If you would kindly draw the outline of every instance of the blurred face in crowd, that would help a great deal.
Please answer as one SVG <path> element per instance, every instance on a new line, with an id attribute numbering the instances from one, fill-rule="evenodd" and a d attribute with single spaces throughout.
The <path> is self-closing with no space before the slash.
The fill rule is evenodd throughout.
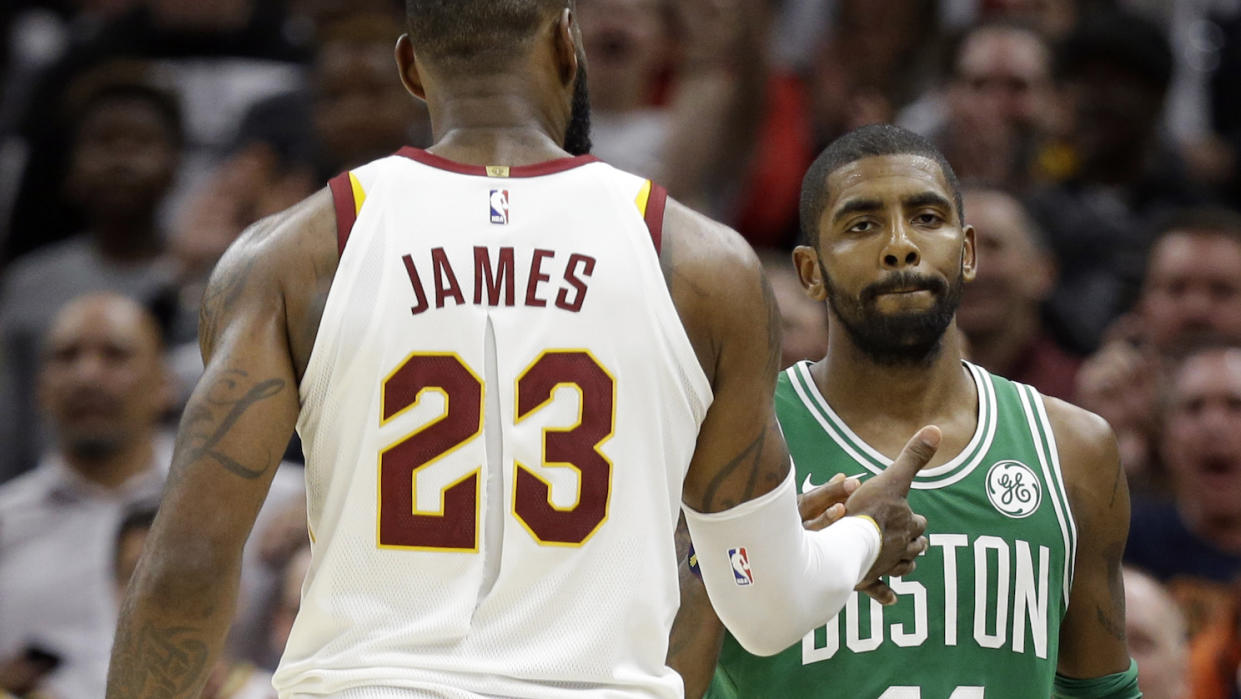
<path id="1" fill-rule="evenodd" d="M 129 299 L 108 293 L 83 297 L 70 303 L 57 315 L 45 343 L 44 363 L 40 379 L 40 395 L 43 407 L 50 416 L 62 449 L 82 462 L 101 461 L 119 452 L 152 429 L 169 403 L 169 387 L 162 362 L 160 337 L 154 321 L 145 310 Z"/>
<path id="2" fill-rule="evenodd" d="M 1091 60 L 1079 67 L 1076 75 L 1066 81 L 1066 93 L 1073 108 L 1073 140 L 1085 167 L 1106 167 L 1130 163 L 1135 151 L 1141 151 L 1155 134 L 1163 104 L 1163 94 L 1142 76 L 1127 68 L 1102 60 Z"/>
<path id="3" fill-rule="evenodd" d="M 957 317 L 958 325 L 967 336 L 984 337 L 1001 333 L 1016 313 L 1038 313 L 1038 305 L 1051 291 L 1054 275 L 1049 257 L 1035 243 L 1028 218 L 1015 198 L 996 190 L 967 190 L 962 194 L 969 222 L 975 228 L 979 263 L 975 280 L 965 289 Z"/>
<path id="4" fill-rule="evenodd" d="M 1142 573 L 1126 568 L 1124 572 L 1126 619 L 1126 632 L 1129 650 L 1138 664 L 1140 688 L 1147 699 L 1185 699 L 1188 653 L 1185 623 L 1173 600 L 1157 581 Z"/>
<path id="5" fill-rule="evenodd" d="M 103 98 L 93 104 L 79 125 L 71 159 L 68 186 L 72 198 L 85 208 L 91 218 L 113 222 L 152 216 L 173 182 L 179 158 L 177 139 L 165 115 L 152 103 L 140 97 Z"/>
<path id="6" fill-rule="evenodd" d="M 589 65 L 592 90 L 592 105 L 596 110 L 620 112 L 645 106 L 650 98 L 654 80 L 665 59 L 667 36 L 665 0 L 586 0 L 577 4 L 577 16 Z"/>
<path id="7" fill-rule="evenodd" d="M 990 27 L 973 33 L 966 38 L 960 50 L 956 69 L 957 73 L 950 92 L 950 104 L 953 111 L 973 113 L 985 112 L 997 115 L 1004 121 L 1022 131 L 1040 131 L 1048 127 L 1051 115 L 1050 53 L 1042 40 L 1031 31 L 1005 27 Z"/>
<path id="8" fill-rule="evenodd" d="M 1139 307 L 1147 336 L 1157 349 L 1168 352 L 1196 336 L 1210 334 L 1241 340 L 1241 231 L 1234 237 L 1224 233 L 1185 230 L 1163 236 L 1150 253 L 1145 285 Z"/>
<path id="9" fill-rule="evenodd" d="M 819 299 L 826 298 L 833 314 L 855 345 L 877 363 L 892 365 L 916 365 L 932 359 L 952 322 L 965 282 L 974 279 L 974 230 L 960 223 L 953 192 L 937 162 L 926 157 L 906 154 L 866 157 L 836 169 L 826 180 L 828 196 L 819 225 L 818 260 L 813 259 L 810 247 L 799 247 L 796 253 L 802 281 Z"/>
<path id="10" fill-rule="evenodd" d="M 317 91 L 314 117 L 316 133 L 333 170 L 351 167 L 391 153 L 409 142 L 413 125 L 427 120 L 425 106 L 411 98 L 393 76 L 392 46 L 389 41 L 361 40 L 335 40 L 322 45 L 316 68 Z M 394 38 L 399 27 L 394 25 Z"/>
<path id="11" fill-rule="evenodd" d="M 1241 517 L 1241 348 L 1218 348 L 1204 351 L 1185 360 L 1172 377 L 1166 408 L 1162 454 L 1173 480 L 1179 506 L 1191 527 L 1235 524 Z"/>

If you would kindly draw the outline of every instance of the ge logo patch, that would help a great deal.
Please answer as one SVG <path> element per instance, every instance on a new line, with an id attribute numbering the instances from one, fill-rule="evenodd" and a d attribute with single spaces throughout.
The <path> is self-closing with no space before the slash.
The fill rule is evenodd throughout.
<path id="1" fill-rule="evenodd" d="M 1041 502 L 1041 484 L 1030 467 L 1016 461 L 1002 461 L 994 464 L 987 473 L 986 488 L 988 497 L 992 505 L 1003 514 L 1012 518 L 1023 518 L 1035 513 Z"/>

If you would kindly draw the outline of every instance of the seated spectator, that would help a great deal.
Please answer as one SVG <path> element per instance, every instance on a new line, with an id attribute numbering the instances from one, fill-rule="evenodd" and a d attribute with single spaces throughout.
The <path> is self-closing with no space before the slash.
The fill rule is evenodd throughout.
<path id="1" fill-rule="evenodd" d="M 1060 272 L 1060 281 L 1048 305 L 1058 335 L 1080 353 L 1097 349 L 1106 327 L 1132 304 L 1138 291 L 1149 241 L 1147 222 L 1175 209 L 1200 203 L 1202 194 L 1187 184 L 1181 159 L 1159 129 L 1172 72 L 1172 52 L 1163 29 L 1135 16 L 1114 11 L 1085 18 L 1059 49 L 1055 60 L 1058 87 L 1067 95 L 1070 124 L 1065 154 L 1051 170 L 1061 181 L 1034 194 L 1029 203 L 1032 215 L 1045 230 Z"/>
<path id="2" fill-rule="evenodd" d="M 1241 580 L 1234 586 L 1233 603 L 1231 609 L 1210 621 L 1207 627 L 1195 639 L 1190 651 L 1192 699 L 1241 699 Z"/>
<path id="3" fill-rule="evenodd" d="M 979 263 L 976 279 L 966 286 L 957 315 L 957 325 L 968 339 L 970 359 L 991 371 L 1033 386 L 1044 394 L 1068 400 L 1073 396 L 1076 373 L 1082 360 L 1062 349 L 1043 325 L 1041 304 L 1048 298 L 1056 282 L 1055 268 L 1040 231 L 1017 200 L 1001 190 L 967 187 L 963 193 L 966 221 L 975 227 Z"/>
<path id="4" fill-rule="evenodd" d="M 1157 227 L 1135 311 L 1112 324 L 1106 344 L 1084 363 L 1078 377 L 1077 402 L 1105 417 L 1117 433 L 1124 463 L 1134 491 L 1151 493 L 1162 489 L 1156 449 L 1158 382 L 1173 357 L 1201 337 L 1221 337 L 1241 342 L 1241 215 L 1224 209 L 1201 209 L 1175 213 Z"/>
<path id="5" fill-rule="evenodd" d="M 961 179 L 987 181 L 1011 192 L 1025 192 L 1031 183 L 1037 157 L 1058 125 L 1058 104 L 1054 97 L 1052 78 L 1052 52 L 1046 40 L 1033 29 L 1016 23 L 986 23 L 970 29 L 960 40 L 947 84 L 902 112 L 897 122 L 924 134 L 937 143 Z"/>
<path id="6" fill-rule="evenodd" d="M 251 663 L 235 660 L 225 652 L 216 662 L 199 697 L 203 699 L 275 699 L 276 695 L 271 683 L 271 674 L 258 669 Z M 114 580 L 118 604 L 123 598 L 124 592 L 136 568 L 148 535 L 156 517 L 158 504 L 151 504 L 132 509 L 123 519 L 116 533 Z"/>
<path id="7" fill-rule="evenodd" d="M 40 401 L 53 427 L 55 441 L 36 469 L 0 487 L 0 664 L 35 647 L 59 657 L 60 664 L 41 686 L 47 694 L 62 699 L 102 697 L 116 616 L 112 584 L 113 536 L 125 510 L 133 504 L 158 498 L 171 458 L 172 440 L 159 430 L 159 419 L 170 402 L 170 383 L 162 365 L 160 333 L 152 316 L 134 301 L 112 294 L 96 294 L 74 300 L 55 316 L 46 341 L 39 390 Z"/>
<path id="8" fill-rule="evenodd" d="M 7 446 L 0 454 L 0 482 L 31 466 L 40 446 L 31 380 L 38 366 L 37 344 L 64 303 L 83 294 L 98 291 L 116 291 L 148 304 L 167 293 L 172 281 L 160 259 L 165 243 L 157 215 L 176 174 L 181 141 L 180 112 L 173 97 L 141 82 L 109 81 L 83 87 L 66 189 L 84 215 L 85 227 L 80 235 L 25 256 L 10 266 L 0 293 L 0 349 L 5 357 L 0 395 L 0 440 Z"/>
<path id="9" fill-rule="evenodd" d="M 1130 652 L 1138 664 L 1139 686 L 1145 699 L 1188 699 L 1188 645 L 1184 619 L 1174 601 L 1158 582 L 1149 576 L 1133 568 L 1125 567 L 1123 571 L 1126 615 L 1126 635 Z"/>
<path id="10" fill-rule="evenodd" d="M 1184 611 L 1191 636 L 1201 630 L 1207 621 L 1223 613 L 1230 601 L 1229 584 L 1241 574 L 1241 344 L 1204 344 L 1190 351 L 1170 375 L 1164 403 L 1160 452 L 1171 477 L 1173 502 L 1135 499 L 1129 538 L 1125 561 L 1148 572 L 1167 586 Z"/>

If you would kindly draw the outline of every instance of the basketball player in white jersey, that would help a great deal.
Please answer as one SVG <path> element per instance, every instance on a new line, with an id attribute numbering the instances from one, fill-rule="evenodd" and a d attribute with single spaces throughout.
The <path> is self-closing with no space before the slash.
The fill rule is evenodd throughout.
<path id="1" fill-rule="evenodd" d="M 677 697 L 682 681 L 665 663 L 668 633 L 678 602 L 673 530 L 683 509 L 712 601 L 728 628 L 753 652 L 774 654 L 835 614 L 855 586 L 906 569 L 925 547 L 924 522 L 903 500 L 913 475 L 934 453 L 939 431 L 927 427 L 912 439 L 896 465 L 857 490 L 847 504 L 851 516 L 819 532 L 802 530 L 784 442 L 771 413 L 780 346 L 778 312 L 756 256 L 735 233 L 680 206 L 655 185 L 580 154 L 588 151 L 584 67 L 571 0 L 409 0 L 409 30 L 396 49 L 401 80 L 429 105 L 436 144 L 428 151 L 409 149 L 340 175 L 327 190 L 247 231 L 218 264 L 204 301 L 200 332 L 206 370 L 183 417 L 168 491 L 122 612 L 109 680 L 109 697 L 196 697 L 225 635 L 235 599 L 240 552 L 288 437 L 296 426 L 307 454 L 308 524 L 313 551 L 299 613 L 274 681 L 282 697 Z"/>

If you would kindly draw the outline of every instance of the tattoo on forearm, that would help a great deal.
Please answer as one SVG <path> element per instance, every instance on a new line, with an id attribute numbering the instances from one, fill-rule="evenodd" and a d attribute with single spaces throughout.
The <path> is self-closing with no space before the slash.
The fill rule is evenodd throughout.
<path id="1" fill-rule="evenodd" d="M 182 428 L 182 437 L 185 441 L 184 457 L 178 460 L 180 464 L 189 464 L 205 459 L 213 461 L 230 472 L 247 479 L 258 479 L 272 467 L 271 454 L 264 454 L 260 463 L 250 467 L 216 448 L 249 409 L 257 404 L 278 394 L 285 389 L 286 383 L 283 379 L 273 378 L 255 383 L 248 380 L 248 374 L 240 370 L 228 370 L 213 382 L 208 391 L 205 404 L 199 403 L 188 409 Z M 224 417 L 217 417 L 222 411 Z"/>
<path id="2" fill-rule="evenodd" d="M 1125 619 L 1125 602 L 1122 567 L 1123 547 L 1123 542 L 1112 542 L 1104 552 L 1104 560 L 1107 567 L 1109 594 L 1111 599 L 1110 610 L 1106 610 L 1101 606 L 1096 606 L 1096 617 L 1101 626 L 1109 635 L 1122 642 L 1126 640 Z"/>
<path id="3" fill-rule="evenodd" d="M 157 697 L 170 699 L 192 696 L 205 677 L 209 653 L 207 644 L 202 638 L 202 630 L 190 627 L 157 628 L 153 625 L 147 624 L 138 630 L 124 629 L 117 639 L 117 648 L 113 655 L 113 667 L 109 682 L 109 696 L 122 697 Z"/>
<path id="4" fill-rule="evenodd" d="M 754 494 L 759 468 L 759 462 L 762 456 L 767 437 L 767 429 L 763 428 L 754 440 L 749 443 L 741 452 L 721 468 L 708 484 L 705 490 L 703 499 L 704 507 L 710 511 L 716 509 L 716 498 L 720 489 L 741 467 L 748 466 L 751 470 L 741 500 L 726 499 L 719 504 L 723 510 L 730 508 L 739 502 L 750 498 Z"/>

